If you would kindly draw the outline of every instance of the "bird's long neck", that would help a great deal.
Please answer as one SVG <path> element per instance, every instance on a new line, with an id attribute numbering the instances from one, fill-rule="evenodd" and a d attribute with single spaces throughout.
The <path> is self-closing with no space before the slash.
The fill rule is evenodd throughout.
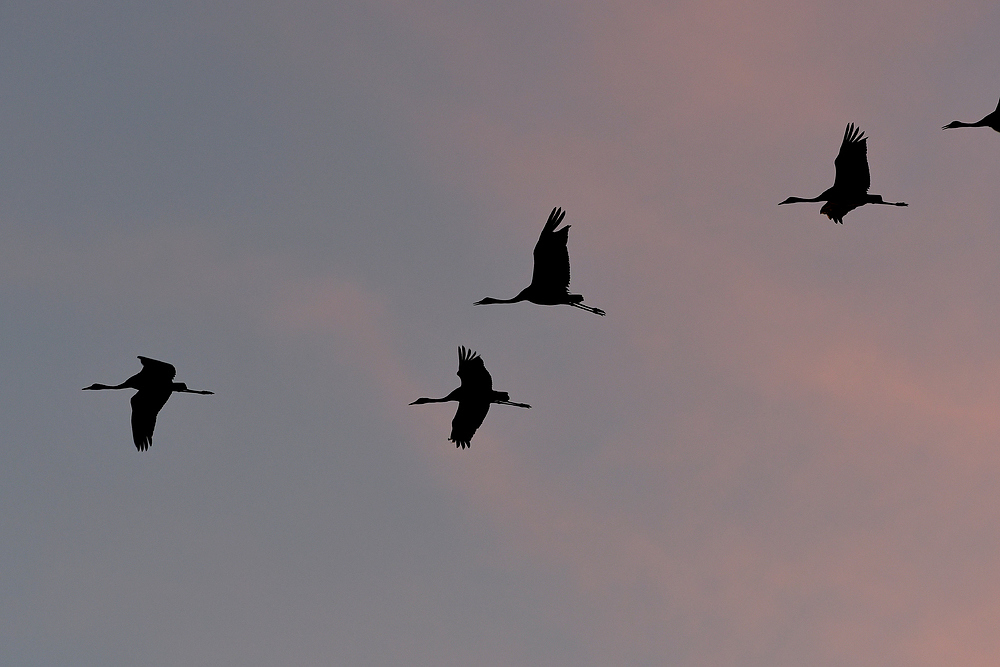
<path id="1" fill-rule="evenodd" d="M 826 192 L 814 198 L 808 198 L 790 197 L 783 201 L 779 203 L 779 205 L 783 204 L 794 203 L 815 203 L 823 201 L 827 201 Z"/>
<path id="2" fill-rule="evenodd" d="M 446 396 L 441 398 L 434 398 L 422 397 L 417 399 L 409 405 L 414 405 L 430 403 L 438 403 L 454 401 L 459 401 L 460 397 L 461 387 L 454 390 Z"/>
<path id="3" fill-rule="evenodd" d="M 530 300 L 529 294 L 533 288 L 531 284 L 529 286 L 520 291 L 517 295 L 509 299 L 499 299 L 491 297 L 487 297 L 476 303 L 475 305 L 481 305 L 497 303 L 507 304 Z"/>
<path id="4" fill-rule="evenodd" d="M 491 297 L 487 297 L 475 303 L 474 305 L 503 304 L 516 303 L 525 300 L 523 292 L 512 298 L 508 299 L 499 299 Z"/>
<path id="5" fill-rule="evenodd" d="M 121 384 L 116 386 L 112 386 L 96 383 L 90 386 L 83 388 L 85 390 L 115 390 L 127 388 L 131 388 L 127 380 Z"/>

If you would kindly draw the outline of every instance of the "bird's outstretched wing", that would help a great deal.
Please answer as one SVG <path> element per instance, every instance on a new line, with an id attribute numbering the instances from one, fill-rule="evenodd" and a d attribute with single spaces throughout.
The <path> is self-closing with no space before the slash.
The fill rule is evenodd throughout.
<path id="1" fill-rule="evenodd" d="M 488 396 L 492 389 L 492 379 L 484 364 L 483 360 L 475 351 L 459 346 L 459 367 L 457 374 L 461 380 L 461 388 L 463 396 L 480 393 Z"/>
<path id="2" fill-rule="evenodd" d="M 568 249 L 567 249 L 569 225 L 557 230 L 555 229 L 565 217 L 565 211 L 558 207 L 553 209 L 541 233 L 533 251 L 533 269 L 531 285 L 537 289 L 566 292 L 570 281 L 570 269 Z"/>
<path id="3" fill-rule="evenodd" d="M 449 440 L 455 442 L 457 446 L 464 448 L 469 447 L 471 439 L 487 415 L 492 397 L 492 379 L 481 358 L 476 352 L 460 346 L 459 351 L 459 368 L 457 373 L 461 380 L 459 406 L 452 423 L 452 430 Z"/>
<path id="4" fill-rule="evenodd" d="M 152 380 L 168 383 L 172 382 L 176 374 L 176 368 L 171 364 L 139 355 L 138 357 L 141 362 L 143 367 L 142 371 L 143 377 Z"/>
<path id="5" fill-rule="evenodd" d="M 449 439 L 463 449 L 471 446 L 471 439 L 483 422 L 490 408 L 490 399 L 477 396 L 463 398 L 459 403 L 459 407 L 452 422 L 452 430 Z"/>
<path id="6" fill-rule="evenodd" d="M 840 151 L 835 161 L 836 173 L 835 182 L 833 188 L 841 194 L 854 194 L 861 195 L 866 194 L 870 186 L 870 175 L 867 157 L 867 139 L 859 128 L 850 123 L 846 130 Z"/>
<path id="7" fill-rule="evenodd" d="M 153 433 L 158 413 L 165 404 L 170 395 L 170 390 L 158 390 L 146 389 L 138 392 L 131 398 L 130 403 L 132 408 L 131 423 L 134 443 L 139 451 L 145 451 L 151 446 Z"/>

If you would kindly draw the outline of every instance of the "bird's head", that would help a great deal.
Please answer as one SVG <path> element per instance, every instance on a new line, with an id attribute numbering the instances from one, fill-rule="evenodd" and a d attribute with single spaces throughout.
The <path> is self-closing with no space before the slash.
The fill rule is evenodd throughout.
<path id="1" fill-rule="evenodd" d="M 498 299 L 491 297 L 486 297 L 481 300 L 474 303 L 474 305 L 484 305 L 500 303 Z"/>

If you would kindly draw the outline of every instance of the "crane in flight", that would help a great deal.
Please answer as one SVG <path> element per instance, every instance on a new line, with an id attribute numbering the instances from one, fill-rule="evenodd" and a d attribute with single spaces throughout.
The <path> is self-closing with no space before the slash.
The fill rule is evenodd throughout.
<path id="1" fill-rule="evenodd" d="M 558 207 L 553 209 L 541 233 L 533 251 L 534 262 L 531 283 L 512 299 L 501 299 L 487 297 L 475 303 L 477 305 L 526 301 L 541 305 L 556 305 L 565 304 L 603 316 L 606 311 L 583 304 L 583 295 L 569 293 L 568 288 L 570 280 L 569 254 L 567 249 L 569 225 L 555 230 L 565 217 L 565 211 Z"/>
<path id="2" fill-rule="evenodd" d="M 949 129 L 963 127 L 989 127 L 1000 133 L 1000 102 L 998 102 L 997 108 L 992 112 L 979 121 L 974 123 L 966 123 L 959 121 L 953 121 L 947 125 L 943 126 L 942 129 Z"/>
<path id="3" fill-rule="evenodd" d="M 826 202 L 821 208 L 820 213 L 841 224 L 845 215 L 852 210 L 866 204 L 880 204 L 898 206 L 907 206 L 906 202 L 888 202 L 883 200 L 881 195 L 869 194 L 870 182 L 870 175 L 867 157 L 867 139 L 859 128 L 850 123 L 846 130 L 839 154 L 835 160 L 836 175 L 834 185 L 816 197 L 809 199 L 790 197 L 778 204 L 809 202 Z"/>
<path id="4" fill-rule="evenodd" d="M 134 443 L 139 451 L 146 451 L 151 446 L 153 432 L 157 415 L 173 392 L 201 394 L 211 394 L 215 392 L 189 389 L 185 383 L 172 382 L 177 372 L 175 367 L 168 363 L 142 356 L 137 356 L 142 365 L 142 370 L 118 385 L 112 386 L 96 383 L 82 389 L 87 390 L 124 389 L 129 388 L 138 390 L 130 400 L 132 409 L 131 424 Z"/>
<path id="5" fill-rule="evenodd" d="M 457 401 L 459 406 L 452 422 L 452 430 L 449 439 L 463 449 L 471 446 L 471 439 L 484 420 L 492 403 L 507 405 L 524 408 L 531 408 L 528 404 L 510 402 L 508 393 L 493 390 L 491 375 L 487 370 L 481 357 L 475 352 L 459 346 L 459 368 L 457 373 L 461 380 L 461 385 L 443 398 L 417 398 L 411 405 Z"/>

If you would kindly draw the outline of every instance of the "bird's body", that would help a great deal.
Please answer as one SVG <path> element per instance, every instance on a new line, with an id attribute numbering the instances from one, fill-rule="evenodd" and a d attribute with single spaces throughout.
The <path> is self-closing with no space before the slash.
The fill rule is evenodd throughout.
<path id="1" fill-rule="evenodd" d="M 795 197 L 790 197 L 778 204 L 810 202 L 825 202 L 820 213 L 843 225 L 843 217 L 852 210 L 866 204 L 881 204 L 897 206 L 907 206 L 906 202 L 887 202 L 879 195 L 867 193 L 870 186 L 870 173 L 867 158 L 867 139 L 861 131 L 852 124 L 848 124 L 840 151 L 835 161 L 836 173 L 834 185 L 815 198 L 808 199 Z"/>
<path id="2" fill-rule="evenodd" d="M 452 422 L 452 429 L 449 441 L 455 442 L 457 447 L 466 448 L 471 446 L 471 439 L 486 417 L 491 403 L 496 403 L 530 409 L 530 405 L 510 402 L 508 393 L 493 390 L 491 377 L 479 354 L 460 346 L 459 351 L 459 368 L 457 373 L 461 380 L 461 385 L 443 398 L 419 398 L 409 405 L 455 401 L 459 402 L 459 407 Z"/>
<path id="3" fill-rule="evenodd" d="M 568 305 L 604 316 L 606 311 L 583 304 L 583 295 L 569 293 L 568 288 L 570 280 L 569 253 L 567 248 L 569 225 L 556 230 L 566 215 L 562 208 L 554 208 L 545 224 L 533 251 L 533 270 L 531 284 L 510 300 L 487 297 L 479 301 L 475 305 L 528 301 L 540 305 Z"/>
<path id="4" fill-rule="evenodd" d="M 959 121 L 954 121 L 942 127 L 942 129 L 950 129 L 962 127 L 988 127 L 1000 133 L 1000 102 L 998 102 L 997 108 L 978 122 L 970 123 L 966 123 Z"/>
<path id="5" fill-rule="evenodd" d="M 146 357 L 139 356 L 143 369 L 120 384 L 113 386 L 96 383 L 83 390 L 125 389 L 129 388 L 139 390 L 130 400 L 132 409 L 131 422 L 134 443 L 139 451 L 145 451 L 150 447 L 157 415 L 173 392 L 204 394 L 214 394 L 210 391 L 190 390 L 184 383 L 172 382 L 177 370 L 171 364 Z"/>

